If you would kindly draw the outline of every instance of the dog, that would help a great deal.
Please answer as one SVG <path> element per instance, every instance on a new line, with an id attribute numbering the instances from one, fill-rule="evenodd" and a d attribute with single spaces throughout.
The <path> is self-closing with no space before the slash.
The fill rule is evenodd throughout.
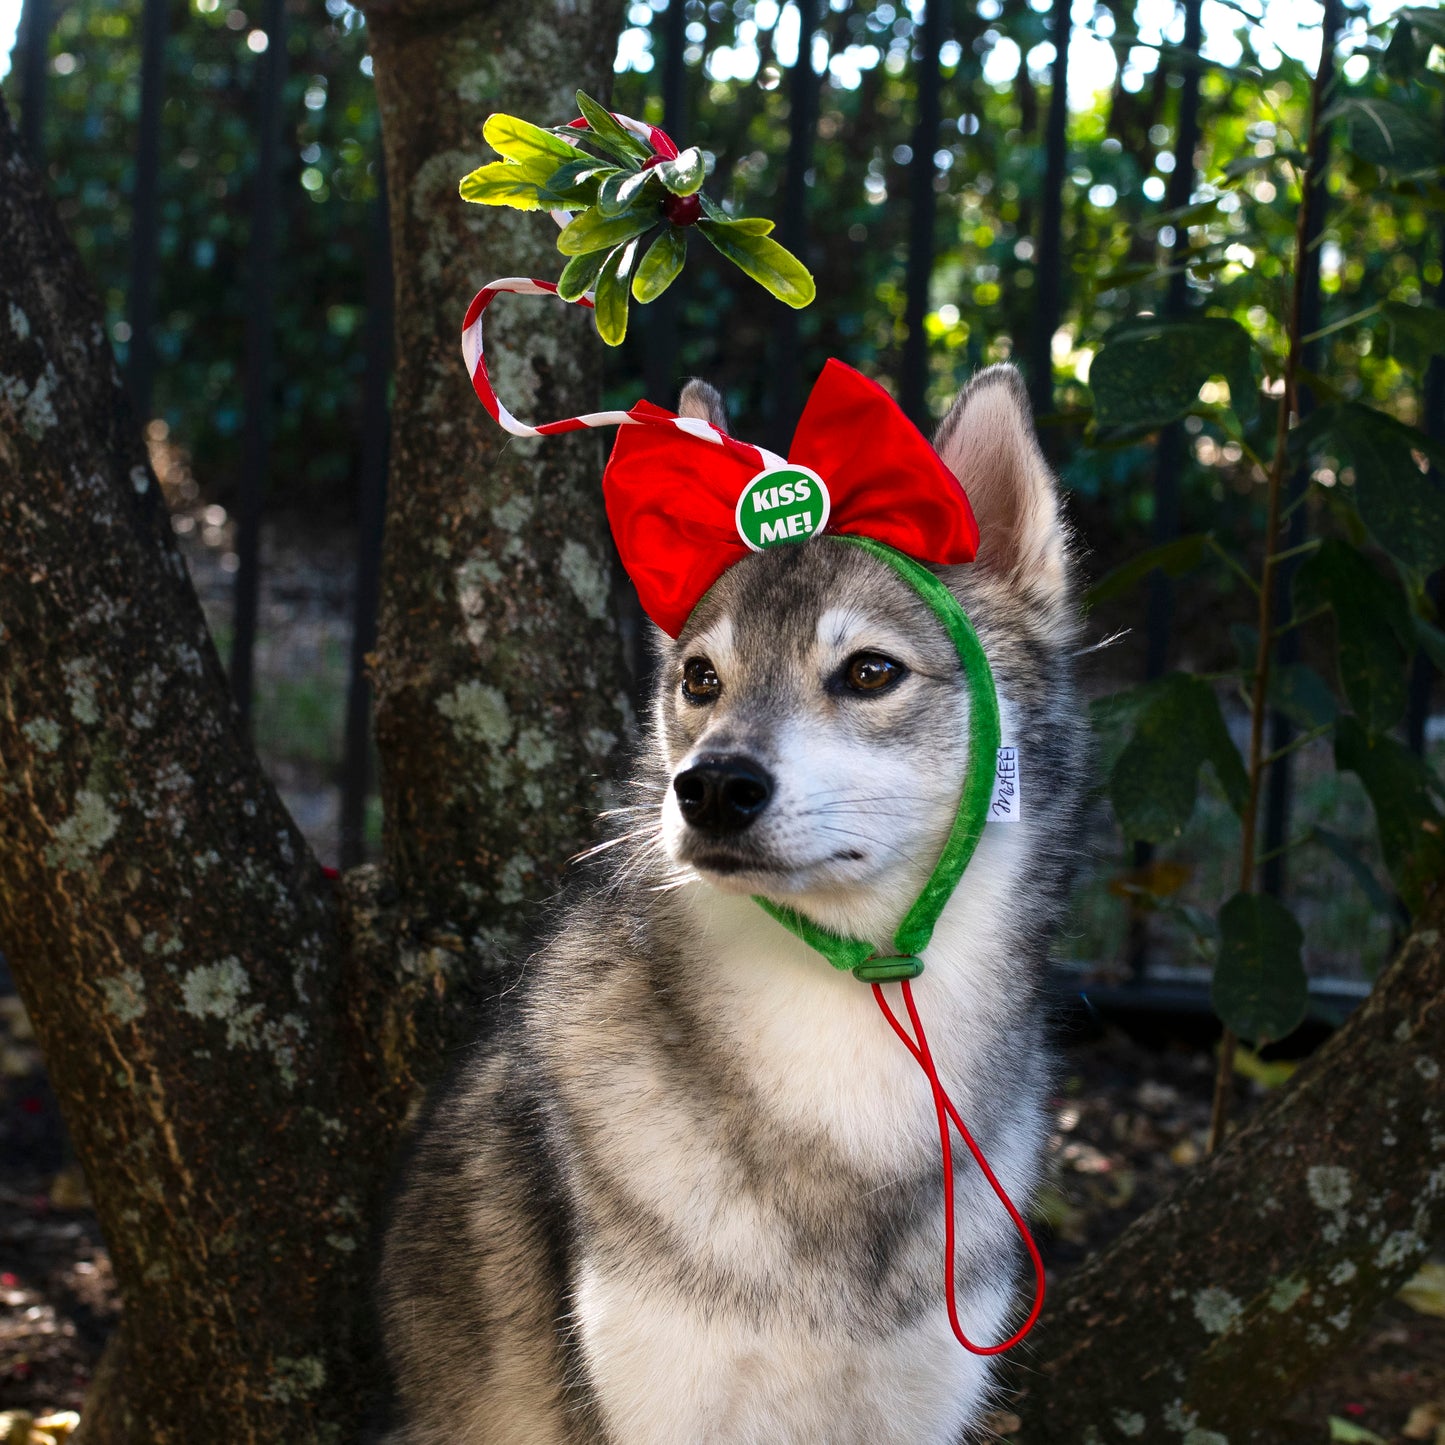
<path id="1" fill-rule="evenodd" d="M 674 642 L 660 632 L 656 690 L 633 793 L 555 932 L 528 962 L 501 1024 L 440 1092 L 420 1133 L 385 1235 L 379 1299 L 399 1418 L 387 1445 L 943 1445 L 967 1437 L 990 1402 L 990 1362 L 960 1349 L 945 1317 L 940 1141 L 928 1081 L 880 1016 L 869 988 L 827 962 L 757 906 L 759 894 L 845 936 L 887 940 L 929 877 L 953 822 L 968 758 L 968 695 L 954 646 L 925 602 L 876 557 L 823 537 L 757 552 L 723 572 Z M 1022 1207 L 1038 1182 L 1051 1070 L 1041 992 L 1049 947 L 1066 904 L 1082 810 L 1086 731 L 1073 677 L 1078 625 L 1070 537 L 1017 372 L 997 365 L 976 376 L 954 403 L 933 445 L 969 494 L 982 538 L 973 564 L 935 569 L 972 619 L 996 676 L 1005 744 L 1018 748 L 1018 821 L 989 824 L 938 925 L 913 989 L 942 1080 L 1012 1198 Z M 1018 1319 L 1022 1253 L 1005 1212 L 961 1149 L 955 1158 L 958 1314 L 973 1340 L 998 1341 Z M 679 410 L 726 430 L 717 392 L 691 382 Z"/>

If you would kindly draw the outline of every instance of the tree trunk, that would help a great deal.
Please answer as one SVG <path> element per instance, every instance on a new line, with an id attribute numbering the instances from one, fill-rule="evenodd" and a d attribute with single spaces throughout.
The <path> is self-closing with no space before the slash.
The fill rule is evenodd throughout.
<path id="1" fill-rule="evenodd" d="M 1364 1006 L 1193 1180 L 1066 1279 L 1047 1310 L 1035 1344 L 1042 1363 L 1018 1405 L 1026 1445 L 1137 1445 L 1138 1441 L 1230 1445 L 1271 1436 L 1269 1418 L 1365 1327 L 1375 1310 L 1395 1294 L 1445 1225 L 1445 889 L 1441 888 Z"/>
<path id="2" fill-rule="evenodd" d="M 127 405 L 94 297 L 0 110 L 0 849 L 0 938 L 34 1024 L 105 1231 L 126 1302 L 117 1354 L 86 1420 L 89 1441 L 342 1439 L 358 1391 L 366 1221 L 401 1110 L 368 1079 L 375 1044 L 347 982 L 335 898 L 238 732 L 225 681 Z"/>
<path id="3" fill-rule="evenodd" d="M 494 109 L 557 125 L 575 115 L 575 90 L 607 94 L 622 0 L 585 0 L 557 6 L 459 5 L 442 0 L 370 0 L 365 9 L 372 36 L 393 232 L 398 360 L 382 609 L 375 673 L 387 861 L 399 886 L 431 919 L 494 951 L 519 943 L 517 902 L 554 891 L 565 862 L 589 836 L 598 780 L 614 770 L 632 718 L 612 600 L 616 576 L 600 492 L 605 439 L 589 431 L 539 442 L 511 439 L 490 419 L 473 394 L 460 354 L 460 321 L 474 291 L 497 275 L 557 276 L 554 224 L 544 215 L 461 203 L 458 179 L 494 156 L 481 138 L 482 121 Z M 592 409 L 603 350 L 586 311 L 548 299 L 504 298 L 488 314 L 487 362 L 507 407 L 525 421 L 543 421 Z"/>
<path id="4" fill-rule="evenodd" d="M 549 885 L 587 826 L 596 775 L 606 769 L 628 722 L 599 489 L 601 441 L 587 438 L 507 449 L 469 390 L 455 340 L 472 288 L 498 272 L 555 272 L 549 220 L 462 207 L 455 182 L 482 159 L 481 120 L 494 108 L 564 118 L 574 83 L 605 95 L 620 6 L 606 3 L 514 16 L 464 4 L 373 7 L 399 282 L 396 426 L 379 680 L 390 872 L 366 868 L 328 885 L 246 744 L 111 357 L 98 304 L 0 109 L 0 938 L 35 1028 L 114 1258 L 126 1313 L 86 1403 L 85 1444 L 354 1440 L 379 1378 L 368 1301 L 373 1230 L 404 1117 L 445 1056 L 484 946 L 524 936 L 524 901 Z M 597 343 L 572 307 L 499 308 L 489 350 L 510 405 L 527 417 L 595 408 Z"/>

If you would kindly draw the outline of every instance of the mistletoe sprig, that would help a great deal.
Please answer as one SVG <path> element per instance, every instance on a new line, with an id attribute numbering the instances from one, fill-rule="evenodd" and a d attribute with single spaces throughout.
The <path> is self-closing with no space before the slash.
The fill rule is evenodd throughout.
<path id="1" fill-rule="evenodd" d="M 599 103 L 579 90 L 576 101 L 587 128 L 544 129 L 507 114 L 492 114 L 485 123 L 483 137 L 504 159 L 480 167 L 460 181 L 461 198 L 475 203 L 571 214 L 557 236 L 558 250 L 568 259 L 557 282 L 559 295 L 571 302 L 593 293 L 597 333 L 607 345 L 618 346 L 626 335 L 631 298 L 645 305 L 662 295 L 681 272 L 686 258 L 689 231 L 696 230 L 720 253 L 778 299 L 798 309 L 815 299 L 814 278 L 798 259 L 769 236 L 774 223 L 763 218 L 733 218 L 701 193 L 705 170 L 701 152 L 694 146 L 671 158 L 655 152 L 648 143 L 628 130 Z"/>

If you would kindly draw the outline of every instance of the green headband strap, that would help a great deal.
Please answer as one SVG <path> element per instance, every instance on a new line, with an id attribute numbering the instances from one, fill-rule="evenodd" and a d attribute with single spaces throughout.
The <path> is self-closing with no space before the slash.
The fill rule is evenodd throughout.
<path id="1" fill-rule="evenodd" d="M 925 886 L 894 934 L 891 949 L 883 950 L 870 943 L 832 933 L 795 911 L 758 896 L 753 901 L 840 970 L 846 970 L 867 983 L 915 977 L 924 970 L 919 954 L 927 947 L 942 911 L 955 890 L 983 832 L 994 787 L 997 755 L 1001 739 L 997 696 L 992 673 L 975 630 L 957 600 L 930 570 L 894 549 L 867 537 L 841 536 L 837 540 L 860 548 L 889 566 L 924 599 L 941 622 L 956 647 L 970 695 L 969 765 L 949 838 Z"/>

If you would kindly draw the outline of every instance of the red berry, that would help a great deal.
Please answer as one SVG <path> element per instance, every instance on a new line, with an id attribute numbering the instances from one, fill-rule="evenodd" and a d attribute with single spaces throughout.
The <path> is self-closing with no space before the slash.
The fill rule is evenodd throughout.
<path id="1" fill-rule="evenodd" d="M 655 154 L 650 157 L 642 164 L 641 169 L 645 171 L 656 167 L 664 162 L 667 158 L 660 154 Z"/>
<path id="2" fill-rule="evenodd" d="M 678 226 L 689 226 L 694 224 L 701 218 L 702 209 L 699 197 L 695 194 L 686 196 L 669 195 L 663 206 L 664 214 L 671 223 Z"/>

